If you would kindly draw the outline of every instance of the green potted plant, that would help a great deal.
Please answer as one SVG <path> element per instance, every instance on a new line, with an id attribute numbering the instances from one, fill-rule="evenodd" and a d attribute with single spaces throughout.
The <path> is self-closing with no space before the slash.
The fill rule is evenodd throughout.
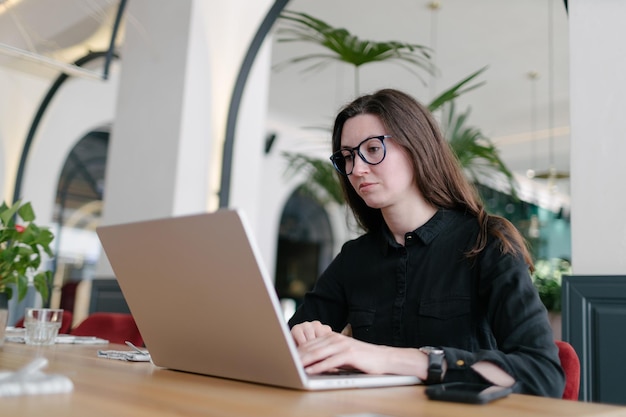
<path id="1" fill-rule="evenodd" d="M 541 300 L 548 311 L 548 317 L 556 340 L 561 340 L 562 334 L 561 295 L 562 275 L 571 275 L 572 271 L 571 264 L 567 260 L 559 258 L 552 258 L 550 259 L 539 259 L 534 262 L 535 270 L 531 277 L 534 285 L 537 289 Z"/>
<path id="2" fill-rule="evenodd" d="M 571 264 L 566 260 L 559 258 L 552 258 L 550 259 L 540 259 L 535 262 L 535 270 L 532 275 L 533 285 L 537 288 L 541 301 L 549 312 L 554 313 L 561 313 L 561 291 L 562 275 L 571 275 L 572 271 Z"/>
<path id="3" fill-rule="evenodd" d="M 9 207 L 4 201 L 0 207 L 0 332 L 4 332 L 8 316 L 8 302 L 16 292 L 18 301 L 23 300 L 31 283 L 41 296 L 43 300 L 47 302 L 52 276 L 52 272 L 48 270 L 41 271 L 42 255 L 54 256 L 50 247 L 54 236 L 48 228 L 37 226 L 34 222 L 35 216 L 31 203 L 18 201 Z"/>

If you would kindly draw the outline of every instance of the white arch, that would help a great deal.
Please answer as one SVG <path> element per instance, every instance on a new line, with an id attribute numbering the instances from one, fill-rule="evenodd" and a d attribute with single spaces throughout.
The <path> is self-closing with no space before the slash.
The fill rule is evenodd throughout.
<path id="1" fill-rule="evenodd" d="M 25 170 L 22 191 L 22 198 L 32 202 L 36 212 L 39 224 L 52 224 L 57 185 L 61 171 L 68 155 L 77 142 L 89 132 L 102 126 L 109 125 L 115 116 L 115 112 L 119 69 L 118 65 L 112 65 L 109 81 L 97 81 L 71 78 L 66 81 L 56 94 L 42 119 L 34 139 Z"/>

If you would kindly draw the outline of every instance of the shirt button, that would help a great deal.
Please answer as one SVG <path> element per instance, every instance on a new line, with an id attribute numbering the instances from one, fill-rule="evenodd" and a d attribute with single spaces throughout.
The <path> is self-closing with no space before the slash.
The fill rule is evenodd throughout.
<path id="1" fill-rule="evenodd" d="M 464 360 L 457 360 L 456 363 L 457 366 L 462 367 L 466 364 L 465 363 Z"/>

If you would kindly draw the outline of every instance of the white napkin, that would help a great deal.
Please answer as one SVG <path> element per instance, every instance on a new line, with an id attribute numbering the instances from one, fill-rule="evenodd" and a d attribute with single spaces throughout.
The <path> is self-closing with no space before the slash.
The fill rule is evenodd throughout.
<path id="1" fill-rule="evenodd" d="M 109 344 L 108 340 L 96 337 L 88 336 L 78 336 L 66 334 L 58 334 L 55 339 L 55 344 L 85 344 L 92 345 Z M 24 333 L 25 335 L 25 329 L 21 328 L 7 328 L 5 335 L 5 341 L 16 343 L 25 343 Z"/>
<path id="2" fill-rule="evenodd" d="M 47 375 L 39 370 L 47 365 L 48 361 L 44 358 L 38 358 L 16 372 L 0 372 L 0 397 L 7 396 L 30 395 L 60 393 L 66 393 L 73 391 L 73 384 L 71 380 L 64 375 L 56 374 Z"/>

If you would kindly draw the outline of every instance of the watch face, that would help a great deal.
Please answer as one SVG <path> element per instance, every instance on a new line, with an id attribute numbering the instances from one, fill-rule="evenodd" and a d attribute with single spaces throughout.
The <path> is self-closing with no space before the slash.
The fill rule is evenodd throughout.
<path id="1" fill-rule="evenodd" d="M 420 348 L 419 349 L 419 350 L 427 354 L 444 354 L 444 352 L 442 349 L 435 347 L 429 346 L 425 346 Z"/>

